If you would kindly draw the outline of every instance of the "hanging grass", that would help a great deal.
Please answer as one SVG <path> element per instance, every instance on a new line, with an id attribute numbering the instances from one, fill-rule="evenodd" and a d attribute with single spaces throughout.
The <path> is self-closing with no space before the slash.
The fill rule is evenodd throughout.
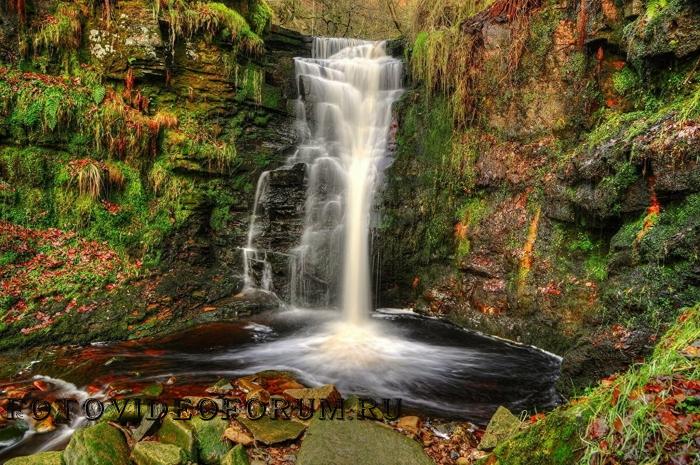
<path id="1" fill-rule="evenodd" d="M 429 96 L 439 93 L 449 96 L 454 119 L 455 127 L 466 127 L 475 121 L 478 103 L 483 90 L 483 44 L 478 34 L 472 34 L 462 29 L 465 21 L 482 11 L 490 17 L 505 17 L 513 26 L 512 45 L 509 57 L 508 75 L 517 68 L 528 34 L 528 20 L 530 12 L 540 5 L 541 0 L 471 0 L 467 1 L 447 0 L 420 0 L 416 7 L 413 20 L 413 32 L 414 40 L 411 52 L 410 64 L 413 75 L 425 84 Z"/>
<path id="2" fill-rule="evenodd" d="M 43 51 L 55 52 L 59 52 L 63 50 L 75 50 L 79 48 L 81 44 L 82 30 L 82 22 L 85 16 L 87 7 L 79 3 L 70 3 L 62 2 L 57 5 L 55 14 L 44 17 L 39 29 L 33 34 L 33 45 L 35 53 Z"/>
<path id="3" fill-rule="evenodd" d="M 155 13 L 169 23 L 170 31 L 170 42 L 173 49 L 178 38 L 191 38 L 196 34 L 204 33 L 212 37 L 220 34 L 226 39 L 230 39 L 233 43 L 235 51 L 242 51 L 247 54 L 258 55 L 262 53 L 264 45 L 262 40 L 241 14 L 221 3 L 215 2 L 190 2 L 186 0 L 156 0 L 155 5 Z M 258 20 L 263 18 L 258 13 Z M 256 24 L 256 31 L 260 24 Z"/>

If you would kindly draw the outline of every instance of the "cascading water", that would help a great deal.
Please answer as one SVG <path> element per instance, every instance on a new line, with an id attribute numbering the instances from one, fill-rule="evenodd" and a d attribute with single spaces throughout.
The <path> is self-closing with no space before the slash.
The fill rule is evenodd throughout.
<path id="1" fill-rule="evenodd" d="M 287 168 L 302 163 L 306 167 L 307 183 L 303 231 L 295 247 L 289 251 L 289 265 L 291 269 L 291 303 L 298 306 L 338 305 L 338 299 L 346 321 L 361 323 L 370 312 L 369 230 L 373 198 L 386 163 L 387 143 L 392 119 L 391 108 L 402 92 L 402 61 L 387 56 L 384 43 L 340 38 L 314 38 L 311 58 L 297 58 L 294 63 L 299 96 L 297 103 L 297 125 L 301 142 L 296 151 L 287 162 Z M 265 172 L 259 179 L 247 242 L 244 252 L 246 288 L 258 287 L 268 291 L 272 290 L 271 268 L 264 251 L 257 248 L 259 206 L 269 189 L 270 172 Z M 256 279 L 253 272 L 255 265 L 262 265 L 263 279 Z M 321 299 L 311 289 L 325 288 Z"/>

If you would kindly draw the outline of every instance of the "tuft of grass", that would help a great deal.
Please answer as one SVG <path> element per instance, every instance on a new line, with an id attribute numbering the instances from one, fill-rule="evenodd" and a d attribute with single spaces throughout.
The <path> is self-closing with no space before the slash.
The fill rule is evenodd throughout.
<path id="1" fill-rule="evenodd" d="M 60 2 L 56 7 L 55 14 L 46 17 L 40 27 L 33 35 L 33 46 L 35 52 L 45 51 L 54 52 L 60 52 L 64 50 L 76 50 L 81 46 L 82 28 L 82 24 L 86 11 L 86 6 L 76 2 L 72 3 L 64 2 Z"/>
<path id="2" fill-rule="evenodd" d="M 236 11 L 219 2 L 191 2 L 187 0 L 156 0 L 155 5 L 156 15 L 162 15 L 163 19 L 169 23 L 170 31 L 170 42 L 173 49 L 178 38 L 190 38 L 196 34 L 203 33 L 212 37 L 218 35 L 233 42 L 235 51 L 239 50 L 252 55 L 260 55 L 265 47 L 262 40 L 250 26 L 244 17 Z M 267 26 L 269 19 L 265 20 L 264 16 L 266 11 L 265 6 L 257 7 L 255 21 L 263 21 L 263 23 L 255 22 L 254 27 L 262 32 Z"/>
<path id="3" fill-rule="evenodd" d="M 506 465 L 523 465 L 535 463 L 543 465 L 622 463 L 672 463 L 673 458 L 693 453 L 693 441 L 698 433 L 698 424 L 692 422 L 693 412 L 698 405 L 692 400 L 674 393 L 687 388 L 692 391 L 700 376 L 700 363 L 686 350 L 700 338 L 700 304 L 683 311 L 675 323 L 660 340 L 650 358 L 620 375 L 608 378 L 582 396 L 555 410 L 522 432 L 498 445 L 491 455 L 478 463 Z M 688 418 L 692 423 L 686 426 Z"/>

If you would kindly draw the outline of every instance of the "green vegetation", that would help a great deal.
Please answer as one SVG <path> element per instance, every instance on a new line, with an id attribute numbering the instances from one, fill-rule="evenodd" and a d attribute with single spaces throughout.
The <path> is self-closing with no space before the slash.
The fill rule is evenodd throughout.
<path id="1" fill-rule="evenodd" d="M 698 424 L 691 419 L 697 410 L 697 402 L 691 397 L 700 376 L 700 366 L 688 349 L 700 336 L 700 305 L 684 311 L 673 326 L 659 342 L 653 354 L 647 362 L 634 367 L 624 374 L 610 377 L 581 397 L 556 410 L 524 431 L 497 446 L 492 455 L 482 463 L 505 465 L 535 464 L 550 465 L 604 463 L 608 460 L 617 461 L 629 458 L 644 463 L 668 463 L 676 454 L 683 455 L 686 445 L 691 446 L 698 432 Z"/>
<path id="2" fill-rule="evenodd" d="M 56 5 L 55 14 L 48 18 L 46 20 L 34 34 L 33 39 L 34 52 L 47 51 L 51 53 L 63 53 L 67 51 L 78 49 L 81 45 L 82 31 L 82 23 L 85 17 L 85 13 L 88 7 L 80 2 L 71 3 L 65 2 L 61 2 Z"/>
<path id="3" fill-rule="evenodd" d="M 234 52 L 240 50 L 249 54 L 261 54 L 264 44 L 258 33 L 264 31 L 270 21 L 269 8 L 263 0 L 256 3 L 253 9 L 253 30 L 249 25 L 245 18 L 236 11 L 219 2 L 206 2 L 183 0 L 166 0 L 163 6 L 159 0 L 154 3 L 157 14 L 161 15 L 169 23 L 171 47 L 174 47 L 177 38 L 191 38 L 196 34 L 205 34 L 211 36 L 221 35 L 223 39 L 230 40 L 234 46 Z"/>

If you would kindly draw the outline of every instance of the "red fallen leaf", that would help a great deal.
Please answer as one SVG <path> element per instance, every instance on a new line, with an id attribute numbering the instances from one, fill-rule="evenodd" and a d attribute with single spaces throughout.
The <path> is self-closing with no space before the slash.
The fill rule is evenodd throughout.
<path id="1" fill-rule="evenodd" d="M 537 413 L 537 414 L 530 416 L 529 421 L 530 424 L 533 424 L 545 418 L 545 415 L 542 413 Z"/>
<path id="2" fill-rule="evenodd" d="M 648 393 L 658 393 L 662 391 L 663 391 L 664 387 L 656 383 L 649 383 L 644 386 L 644 391 Z"/>
<path id="3" fill-rule="evenodd" d="M 605 420 L 601 418 L 597 418 L 590 424 L 588 434 L 591 439 L 598 439 L 604 436 L 608 433 L 609 429 L 607 424 Z"/>
<path id="4" fill-rule="evenodd" d="M 620 393 L 619 387 L 617 386 L 613 389 L 611 401 L 611 406 L 613 406 L 617 405 L 619 399 Z"/>
<path id="5" fill-rule="evenodd" d="M 49 390 L 49 385 L 45 382 L 41 380 L 35 380 L 32 384 L 39 390 L 43 392 L 45 392 Z"/>
<path id="6" fill-rule="evenodd" d="M 682 380 L 681 383 L 684 389 L 689 390 L 696 391 L 700 391 L 700 381 L 690 380 Z"/>
<path id="7" fill-rule="evenodd" d="M 420 283 L 420 281 L 421 281 L 419 276 L 415 276 L 412 281 L 411 287 L 414 289 L 416 289 Z"/>
<path id="8" fill-rule="evenodd" d="M 95 394 L 101 391 L 102 390 L 101 388 L 94 385 L 88 385 L 86 389 L 87 393 L 91 395 Z"/>
<path id="9" fill-rule="evenodd" d="M 662 410 L 657 416 L 661 422 L 666 426 L 675 429 L 677 422 L 677 418 L 671 411 L 667 410 Z"/>
<path id="10" fill-rule="evenodd" d="M 623 422 L 618 416 L 614 421 L 613 423 L 613 427 L 617 433 L 622 433 L 624 427 Z"/>
<path id="11" fill-rule="evenodd" d="M 601 385 L 605 387 L 611 386 L 616 379 L 617 379 L 618 375 L 615 373 L 601 380 Z"/>

